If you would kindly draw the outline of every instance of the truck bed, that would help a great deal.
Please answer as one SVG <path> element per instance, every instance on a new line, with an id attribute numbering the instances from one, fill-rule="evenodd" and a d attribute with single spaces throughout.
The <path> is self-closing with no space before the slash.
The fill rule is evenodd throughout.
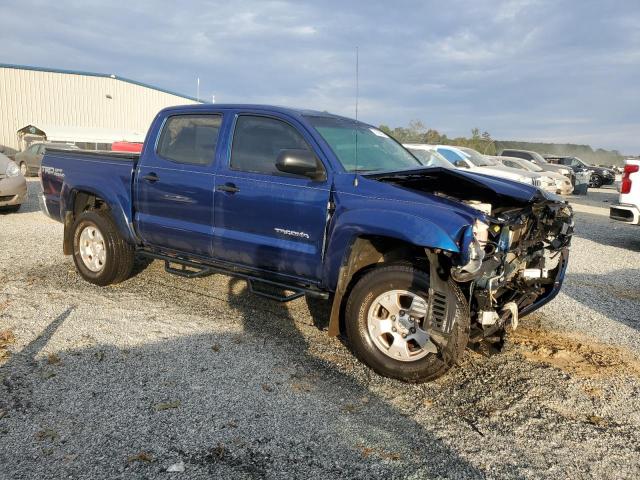
<path id="1" fill-rule="evenodd" d="M 61 214 L 61 205 L 68 203 L 75 193 L 71 191 L 63 191 L 63 185 L 74 185 L 75 188 L 92 193 L 122 206 L 129 220 L 132 209 L 131 201 L 132 195 L 133 176 L 140 154 L 131 152 L 101 152 L 80 150 L 57 149 L 48 147 L 42 161 L 41 172 L 41 179 L 43 190 L 43 205 L 47 214 L 52 218 L 59 221 L 65 221 Z"/>

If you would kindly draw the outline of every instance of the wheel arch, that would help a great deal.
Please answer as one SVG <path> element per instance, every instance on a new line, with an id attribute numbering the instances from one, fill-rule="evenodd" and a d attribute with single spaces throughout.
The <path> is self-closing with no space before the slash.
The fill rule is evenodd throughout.
<path id="1" fill-rule="evenodd" d="M 413 244 L 404 240 L 389 236 L 373 235 L 361 235 L 355 237 L 344 253 L 339 271 L 332 304 L 328 332 L 330 336 L 337 336 L 343 331 L 344 321 L 344 310 L 348 295 L 354 284 L 364 275 L 377 265 L 404 262 L 425 270 L 429 269 L 430 261 L 428 257 L 433 261 L 434 257 L 428 254 L 425 247 Z"/>
<path id="2" fill-rule="evenodd" d="M 105 210 L 109 212 L 120 233 L 125 240 L 132 244 L 137 244 L 136 235 L 122 207 L 109 200 L 98 192 L 92 189 L 86 188 L 75 188 L 67 190 L 64 194 L 63 217 L 64 230 L 63 245 L 63 253 L 70 256 L 73 252 L 73 234 L 72 227 L 76 218 L 86 210 Z"/>

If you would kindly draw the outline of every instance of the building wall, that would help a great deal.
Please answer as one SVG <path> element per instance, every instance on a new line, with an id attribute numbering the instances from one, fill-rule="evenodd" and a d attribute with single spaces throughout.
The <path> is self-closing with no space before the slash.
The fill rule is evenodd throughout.
<path id="1" fill-rule="evenodd" d="M 125 130 L 145 134 L 156 113 L 161 109 L 168 106 L 198 103 L 194 100 L 115 78 L 87 75 L 0 67 L 0 145 L 19 150 L 17 130 L 29 124 L 37 126 L 43 124 L 61 126 L 103 128 Z"/>

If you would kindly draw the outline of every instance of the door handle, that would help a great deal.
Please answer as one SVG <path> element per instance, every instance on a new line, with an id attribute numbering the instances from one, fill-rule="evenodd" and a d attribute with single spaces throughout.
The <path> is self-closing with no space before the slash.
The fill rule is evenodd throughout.
<path id="1" fill-rule="evenodd" d="M 149 174 L 142 177 L 143 179 L 144 180 L 148 182 L 153 183 L 157 182 L 159 179 L 158 175 L 153 172 L 149 173 Z"/>
<path id="2" fill-rule="evenodd" d="M 226 183 L 226 184 L 216 187 L 216 190 L 219 191 L 230 193 L 232 194 L 237 192 L 240 190 L 235 184 L 231 183 Z"/>

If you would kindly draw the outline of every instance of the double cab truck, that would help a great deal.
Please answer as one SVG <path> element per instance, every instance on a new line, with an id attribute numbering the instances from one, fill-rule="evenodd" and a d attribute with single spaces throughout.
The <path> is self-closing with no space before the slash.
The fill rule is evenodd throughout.
<path id="1" fill-rule="evenodd" d="M 629 224 L 640 225 L 640 159 L 628 159 L 624 167 L 620 189 L 619 201 L 610 207 L 610 218 Z"/>
<path id="2" fill-rule="evenodd" d="M 192 277 L 222 272 L 245 279 L 253 292 L 282 302 L 309 295 L 331 302 L 329 334 L 346 336 L 354 354 L 379 374 L 411 382 L 427 381 L 443 374 L 460 359 L 468 343 L 501 336 L 508 326 L 555 298 L 565 275 L 573 226 L 572 212 L 565 200 L 532 186 L 471 172 L 426 166 L 387 134 L 365 123 L 323 112 L 254 105 L 195 105 L 163 109 L 152 122 L 141 153 L 90 153 L 47 149 L 42 165 L 43 208 L 49 216 L 64 224 L 63 252 L 72 256 L 81 277 L 100 286 L 125 281 L 131 275 L 136 254 L 163 261 L 167 272 Z"/>

